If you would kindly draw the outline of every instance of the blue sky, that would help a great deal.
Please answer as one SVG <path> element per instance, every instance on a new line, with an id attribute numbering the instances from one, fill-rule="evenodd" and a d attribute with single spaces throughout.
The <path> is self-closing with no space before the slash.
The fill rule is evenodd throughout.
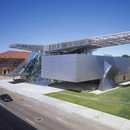
<path id="1" fill-rule="evenodd" d="M 14 43 L 37 44 L 43 45 L 66 41 L 75 40 L 91 37 L 116 33 L 130 31 L 130 0 L 0 0 L 0 53 L 10 50 L 15 50 L 10 48 L 9 49 L 9 45 Z M 130 44 L 118 46 L 112 47 L 108 47 L 103 49 L 99 49 L 93 54 L 100 55 L 107 54 L 111 54 L 115 56 L 119 56 L 125 54 L 130 55 Z"/>

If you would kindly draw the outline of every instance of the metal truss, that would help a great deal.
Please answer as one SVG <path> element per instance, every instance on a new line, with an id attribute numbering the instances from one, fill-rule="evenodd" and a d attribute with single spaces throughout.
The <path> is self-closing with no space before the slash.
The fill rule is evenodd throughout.
<path id="1" fill-rule="evenodd" d="M 126 32 L 125 32 L 114 34 L 101 36 L 95 37 L 84 39 L 72 41 L 59 43 L 46 45 L 39 45 L 23 44 L 14 44 L 10 45 L 10 48 L 15 48 L 24 50 L 41 52 L 58 53 L 70 53 L 74 51 L 81 50 L 85 48 L 87 50 L 92 50 L 100 48 L 113 46 L 118 45 L 126 44 L 130 43 L 130 31 Z"/>

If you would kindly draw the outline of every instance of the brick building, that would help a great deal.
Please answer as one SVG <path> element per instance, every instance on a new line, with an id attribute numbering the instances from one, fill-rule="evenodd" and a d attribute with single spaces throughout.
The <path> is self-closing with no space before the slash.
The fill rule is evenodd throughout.
<path id="1" fill-rule="evenodd" d="M 6 51 L 8 52 L 0 53 L 0 75 L 7 74 L 10 72 L 11 72 L 22 62 L 29 56 L 30 52 L 26 52 L 14 51 Z"/>

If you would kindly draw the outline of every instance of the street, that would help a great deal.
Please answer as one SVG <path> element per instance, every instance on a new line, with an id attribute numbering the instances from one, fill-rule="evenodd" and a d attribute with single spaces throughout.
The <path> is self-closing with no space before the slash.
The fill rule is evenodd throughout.
<path id="1" fill-rule="evenodd" d="M 13 92 L 0 88 L 0 94 L 8 93 L 13 99 L 15 101 L 10 102 L 6 102 L 0 101 L 0 130 L 25 130 L 36 130 L 34 129 L 43 130 L 88 130 L 110 130 L 112 129 L 108 127 L 98 123 L 94 121 L 83 117 L 76 114 L 66 112 L 50 106 L 46 104 L 40 102 L 34 99 L 29 98 Z"/>

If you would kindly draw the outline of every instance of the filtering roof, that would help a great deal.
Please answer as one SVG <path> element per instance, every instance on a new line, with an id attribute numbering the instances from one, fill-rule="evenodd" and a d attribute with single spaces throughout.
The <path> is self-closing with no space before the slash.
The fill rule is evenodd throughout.
<path id="1" fill-rule="evenodd" d="M 24 44 L 12 44 L 11 43 L 10 48 L 15 48 L 24 50 L 33 51 L 47 52 L 52 53 L 70 53 L 74 51 L 81 50 L 92 50 L 100 48 L 108 47 L 118 45 L 126 44 L 130 43 L 130 31 L 126 32 L 118 33 L 114 34 L 101 36 L 89 38 L 78 40 L 71 41 L 58 43 L 46 45 L 40 45 Z"/>

